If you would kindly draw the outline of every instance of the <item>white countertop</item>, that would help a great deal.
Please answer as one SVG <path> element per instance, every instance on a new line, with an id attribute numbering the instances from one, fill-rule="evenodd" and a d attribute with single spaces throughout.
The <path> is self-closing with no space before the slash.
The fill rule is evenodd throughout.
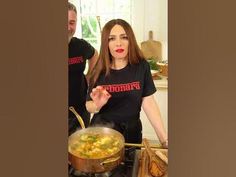
<path id="1" fill-rule="evenodd" d="M 168 82 L 167 78 L 162 77 L 164 78 L 157 80 L 153 80 L 156 87 L 157 88 L 168 88 Z"/>

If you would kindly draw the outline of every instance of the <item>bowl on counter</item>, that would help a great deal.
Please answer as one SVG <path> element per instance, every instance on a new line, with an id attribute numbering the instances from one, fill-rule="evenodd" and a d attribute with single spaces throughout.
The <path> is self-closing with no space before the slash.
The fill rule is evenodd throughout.
<path id="1" fill-rule="evenodd" d="M 159 75 L 166 77 L 168 77 L 168 65 L 167 61 L 158 61 L 157 64 L 160 68 L 159 71 Z"/>
<path id="2" fill-rule="evenodd" d="M 151 73 L 153 80 L 159 80 L 163 78 L 160 76 L 160 71 L 158 70 L 151 70 Z"/>

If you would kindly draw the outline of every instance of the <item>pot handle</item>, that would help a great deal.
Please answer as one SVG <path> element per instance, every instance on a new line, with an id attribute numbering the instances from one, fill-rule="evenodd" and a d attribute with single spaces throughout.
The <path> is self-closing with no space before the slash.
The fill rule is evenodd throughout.
<path id="1" fill-rule="evenodd" d="M 109 158 L 100 163 L 101 166 L 109 166 L 109 164 L 113 163 L 120 159 L 120 156 L 117 157 Z"/>
<path id="2" fill-rule="evenodd" d="M 80 124 L 82 129 L 86 128 L 85 127 L 83 120 L 81 117 L 76 111 L 72 105 L 71 107 L 70 105 L 69 110 L 73 112 L 77 118 Z"/>

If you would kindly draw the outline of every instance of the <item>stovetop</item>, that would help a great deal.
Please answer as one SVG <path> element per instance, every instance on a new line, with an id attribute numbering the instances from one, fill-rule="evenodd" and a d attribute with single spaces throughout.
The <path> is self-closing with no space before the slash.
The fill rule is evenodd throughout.
<path id="1" fill-rule="evenodd" d="M 76 170 L 71 167 L 69 169 L 69 177 L 137 177 L 138 173 L 139 160 L 138 159 L 140 152 L 141 151 L 136 148 L 132 147 L 125 149 L 125 156 L 124 161 L 120 163 L 121 164 L 111 171 L 103 173 L 91 174 L 87 174 Z"/>

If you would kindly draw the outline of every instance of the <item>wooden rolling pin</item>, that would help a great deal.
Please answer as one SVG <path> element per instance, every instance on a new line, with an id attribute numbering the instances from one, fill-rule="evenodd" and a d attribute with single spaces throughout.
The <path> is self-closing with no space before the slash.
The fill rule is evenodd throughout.
<path id="1" fill-rule="evenodd" d="M 125 146 L 136 147 L 140 147 L 141 148 L 145 147 L 143 143 L 141 144 L 129 143 L 125 143 Z M 152 144 L 151 143 L 150 148 L 155 148 L 162 149 L 162 145 L 158 144 Z"/>

